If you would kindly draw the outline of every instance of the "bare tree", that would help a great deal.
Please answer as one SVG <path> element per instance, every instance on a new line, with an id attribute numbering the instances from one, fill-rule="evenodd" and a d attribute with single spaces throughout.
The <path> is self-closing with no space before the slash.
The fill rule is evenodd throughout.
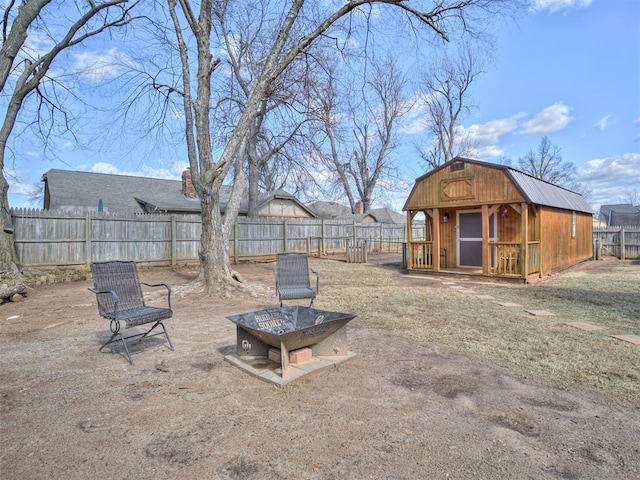
<path id="1" fill-rule="evenodd" d="M 423 74 L 421 85 L 423 92 L 422 100 L 418 103 L 423 105 L 427 112 L 425 120 L 428 126 L 427 130 L 430 134 L 430 141 L 426 146 L 419 143 L 415 144 L 415 148 L 428 169 L 433 169 L 459 155 L 468 154 L 474 146 L 467 135 L 461 130 L 461 123 L 465 116 L 473 107 L 469 98 L 469 90 L 473 82 L 483 71 L 483 60 L 479 53 L 467 46 L 454 57 L 444 57 L 435 63 Z"/>
<path id="2" fill-rule="evenodd" d="M 621 203 L 627 203 L 633 205 L 640 205 L 640 191 L 637 190 L 639 189 L 634 188 L 630 188 L 620 199 Z"/>
<path id="3" fill-rule="evenodd" d="M 405 95 L 406 78 L 399 70 L 395 61 L 389 57 L 383 62 L 372 62 L 371 76 L 367 83 L 372 96 L 363 99 L 363 110 L 359 113 L 356 108 L 352 110 L 353 134 L 355 142 L 354 151 L 346 166 L 347 173 L 356 189 L 365 213 L 370 211 L 374 193 L 379 181 L 389 170 L 391 166 L 390 154 L 395 147 L 394 135 L 398 120 L 409 110 Z M 343 184 L 345 191 L 350 189 L 350 183 Z M 352 205 L 352 211 L 356 206 Z"/>
<path id="4" fill-rule="evenodd" d="M 520 170 L 531 175 L 536 178 L 554 184 L 581 194 L 588 197 L 588 191 L 575 180 L 576 172 L 576 167 L 572 162 L 564 161 L 562 156 L 560 147 L 553 145 L 547 136 L 543 136 L 536 152 L 531 149 L 525 156 L 518 159 L 518 166 Z"/>
<path id="5" fill-rule="evenodd" d="M 112 28 L 124 26 L 133 20 L 131 9 L 139 2 L 123 0 L 91 1 L 78 1 L 55 6 L 56 12 L 62 7 L 70 7 L 65 17 L 45 9 L 49 6 L 50 0 L 23 0 L 17 3 L 12 1 L 4 10 L 2 20 L 3 45 L 0 49 L 0 82 L 2 93 L 7 99 L 4 109 L 4 118 L 0 131 L 0 201 L 0 214 L 3 224 L 8 221 L 8 193 L 9 185 L 4 174 L 5 161 L 8 141 L 13 131 L 20 112 L 28 98 L 32 97 L 35 104 L 36 124 L 53 118 L 60 113 L 65 121 L 65 112 L 54 90 L 48 90 L 43 86 L 48 82 L 54 89 L 56 80 L 48 75 L 54 61 L 62 52 Z M 0 268 L 7 274 L 18 275 L 20 270 L 12 236 L 0 231 Z M 31 30 L 43 32 L 50 39 L 49 51 L 27 52 L 23 48 Z M 70 20 L 62 29 L 59 23 L 54 30 L 47 28 L 47 19 L 62 18 Z M 42 131 L 45 140 L 50 132 Z"/>
<path id="6" fill-rule="evenodd" d="M 236 285 L 229 261 L 228 248 L 241 197 L 248 182 L 239 162 L 246 156 L 248 136 L 259 114 L 263 101 L 268 98 L 274 84 L 291 64 L 320 38 L 327 38 L 328 31 L 338 22 L 356 10 L 371 9 L 375 6 L 384 7 L 383 15 L 391 15 L 392 11 L 404 14 L 403 18 L 409 23 L 418 22 L 441 39 L 448 40 L 448 30 L 456 25 L 463 31 L 467 31 L 478 17 L 472 15 L 484 12 L 494 13 L 502 7 L 511 7 L 513 3 L 500 0 L 443 0 L 429 4 L 431 9 L 427 10 L 404 0 L 352 0 L 342 3 L 333 10 L 320 11 L 318 2 L 291 0 L 281 5 L 282 10 L 273 12 L 272 18 L 280 19 L 266 56 L 260 63 L 260 69 L 249 91 L 241 113 L 217 160 L 212 155 L 210 112 L 211 102 L 211 78 L 220 62 L 213 60 L 211 38 L 212 0 L 201 0 L 197 14 L 189 0 L 168 0 L 169 10 L 174 26 L 182 63 L 183 102 L 188 155 L 194 187 L 201 200 L 203 225 L 200 246 L 200 273 L 198 278 L 207 293 L 227 292 L 231 286 Z M 232 191 L 224 216 L 220 212 L 220 190 L 229 172 L 233 172 Z M 191 70 L 190 53 L 195 53 L 195 72 Z M 189 42 L 183 36 L 188 33 L 192 36 Z M 330 8 L 325 3 L 321 8 Z"/>
<path id="7" fill-rule="evenodd" d="M 269 90 L 267 97 L 263 98 L 255 118 L 247 135 L 246 156 L 245 164 L 248 178 L 248 217 L 256 217 L 258 213 L 260 186 L 273 186 L 278 183 L 276 174 L 291 158 L 289 150 L 297 150 L 300 143 L 299 139 L 306 121 L 304 95 L 302 95 L 308 73 L 304 62 L 294 61 L 283 72 Z M 272 38 L 272 23 L 268 18 L 273 12 L 273 2 L 266 0 L 248 10 L 228 0 L 222 0 L 214 3 L 214 29 L 224 48 L 225 54 L 222 59 L 222 67 L 226 67 L 230 73 L 218 93 L 215 111 L 216 124 L 225 126 L 230 133 L 245 107 L 252 88 L 260 73 L 261 64 L 266 57 Z M 280 168 L 269 166 L 271 161 Z"/>

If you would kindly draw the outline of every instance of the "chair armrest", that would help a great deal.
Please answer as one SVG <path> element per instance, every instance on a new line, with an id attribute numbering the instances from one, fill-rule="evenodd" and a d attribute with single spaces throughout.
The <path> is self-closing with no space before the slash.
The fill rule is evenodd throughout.
<path id="1" fill-rule="evenodd" d="M 167 298 L 168 304 L 168 308 L 171 309 L 171 290 L 172 292 L 170 285 L 166 283 L 159 283 L 153 284 L 145 282 L 140 282 L 141 285 L 144 285 L 148 287 L 158 287 L 162 286 L 166 288 L 168 293 Z"/>
<path id="2" fill-rule="evenodd" d="M 112 297 L 115 304 L 117 305 L 118 300 L 118 296 L 115 291 L 108 290 L 104 291 L 100 291 L 95 289 L 96 288 L 89 288 L 87 289 L 97 295 L 102 294 L 110 294 Z"/>
<path id="3" fill-rule="evenodd" d="M 319 273 L 315 270 L 311 268 L 310 267 L 310 272 L 314 273 L 316 277 L 316 293 L 319 293 Z"/>
<path id="4" fill-rule="evenodd" d="M 115 319 L 118 320 L 118 301 L 119 301 L 117 293 L 115 291 L 107 290 L 103 291 L 92 288 L 87 289 L 92 292 L 97 296 L 105 294 L 111 295 L 113 302 L 113 312 L 108 312 L 109 313 L 113 313 Z M 104 311 L 99 301 L 98 303 L 98 308 L 101 314 L 108 313 Z"/>

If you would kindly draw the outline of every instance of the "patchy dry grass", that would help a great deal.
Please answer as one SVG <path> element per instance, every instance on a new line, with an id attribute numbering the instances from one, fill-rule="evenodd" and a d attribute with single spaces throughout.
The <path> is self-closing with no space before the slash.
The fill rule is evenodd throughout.
<path id="1" fill-rule="evenodd" d="M 605 391 L 620 393 L 640 402 L 640 347 L 610 337 L 615 334 L 640 334 L 640 265 L 629 262 L 608 262 L 606 269 L 578 269 L 566 272 L 554 279 L 534 285 L 455 282 L 472 289 L 474 293 L 458 291 L 433 279 L 415 280 L 412 285 L 399 285 L 401 274 L 398 269 L 380 266 L 316 261 L 312 265 L 321 272 L 322 292 L 316 303 L 319 308 L 357 313 L 359 321 L 380 331 L 400 335 L 421 343 L 434 343 L 499 363 L 505 366 L 515 366 L 523 371 L 559 385 L 578 383 L 596 386 Z M 569 327 L 566 322 L 587 322 L 606 327 L 601 331 L 588 332 Z M 551 311 L 555 316 L 534 316 L 524 311 L 534 309 Z M 515 302 L 523 307 L 502 307 L 497 302 Z M 479 298 L 475 295 L 492 295 L 494 299 Z"/>

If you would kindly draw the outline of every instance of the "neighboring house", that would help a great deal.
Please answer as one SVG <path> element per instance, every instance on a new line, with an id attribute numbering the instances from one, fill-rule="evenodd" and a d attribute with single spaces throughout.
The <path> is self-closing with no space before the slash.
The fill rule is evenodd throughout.
<path id="1" fill-rule="evenodd" d="M 635 206 L 631 204 L 614 204 L 610 205 L 602 205 L 600 208 L 599 217 L 599 221 L 606 226 L 640 226 L 640 206 Z"/>
<path id="2" fill-rule="evenodd" d="M 44 191 L 44 209 L 64 211 L 84 210 L 126 214 L 154 213 L 175 214 L 200 214 L 201 206 L 190 179 L 189 169 L 183 172 L 182 181 L 133 176 L 71 171 L 52 169 L 45 173 L 41 179 L 45 182 Z M 259 209 L 259 218 L 311 218 L 316 215 L 292 195 L 280 190 L 261 194 Z M 225 211 L 231 191 L 231 187 L 221 187 L 221 212 Z M 244 216 L 248 211 L 248 199 L 246 194 L 242 200 L 239 215 Z"/>
<path id="3" fill-rule="evenodd" d="M 441 271 L 447 269 L 460 269 L 466 272 L 528 279 L 532 276 L 544 276 L 591 258 L 593 254 L 592 210 L 585 200 L 578 194 L 538 179 L 507 166 L 458 157 L 417 179 L 403 209 L 408 212 L 409 235 L 407 265 L 408 270 Z M 423 213 L 425 218 L 424 238 L 414 239 L 411 225 L 419 213 Z"/>
<path id="4" fill-rule="evenodd" d="M 355 221 L 358 223 L 365 223 L 406 224 L 406 217 L 402 214 L 395 212 L 388 208 L 371 209 L 369 213 L 362 213 L 362 203 L 358 202 L 355 207 L 359 213 L 352 213 L 350 208 L 335 202 L 330 202 L 318 201 L 309 205 L 309 208 L 315 212 L 317 218 Z"/>

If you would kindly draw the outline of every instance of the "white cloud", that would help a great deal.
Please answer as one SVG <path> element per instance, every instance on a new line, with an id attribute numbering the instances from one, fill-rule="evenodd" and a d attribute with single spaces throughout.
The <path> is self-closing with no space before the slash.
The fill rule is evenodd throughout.
<path id="1" fill-rule="evenodd" d="M 425 131 L 431 122 L 428 116 L 428 111 L 425 105 L 429 102 L 432 95 L 419 92 L 406 104 L 411 105 L 406 114 L 402 118 L 401 123 L 399 128 L 399 132 L 408 135 L 419 134 Z"/>
<path id="2" fill-rule="evenodd" d="M 125 171 L 121 170 L 116 166 L 110 163 L 104 162 L 99 162 L 92 165 L 86 165 L 78 166 L 78 170 L 85 170 L 94 173 L 98 173 L 133 176 L 142 176 L 150 178 L 169 179 L 180 179 L 183 171 L 189 166 L 188 162 L 182 161 L 175 161 L 171 166 L 167 168 L 148 165 L 142 165 L 139 170 Z"/>
<path id="3" fill-rule="evenodd" d="M 598 130 L 604 130 L 608 127 L 608 123 L 611 117 L 611 115 L 609 114 L 599 120 L 593 127 Z"/>
<path id="4" fill-rule="evenodd" d="M 635 122 L 635 125 L 640 126 L 640 117 L 639 117 L 635 120 L 634 124 Z"/>
<path id="5" fill-rule="evenodd" d="M 126 67 L 135 65 L 135 62 L 128 56 L 114 48 L 104 52 L 86 51 L 79 52 L 73 55 L 73 61 L 68 71 L 78 74 L 84 80 L 93 85 L 98 84 L 116 77 L 122 73 Z"/>
<path id="6" fill-rule="evenodd" d="M 536 12 L 547 11 L 550 13 L 554 13 L 560 11 L 566 11 L 575 8 L 588 8 L 593 2 L 593 0 L 531 0 L 530 9 Z"/>
<path id="7" fill-rule="evenodd" d="M 462 132 L 467 135 L 471 143 L 482 147 L 493 146 L 499 142 L 501 136 L 514 132 L 518 126 L 518 121 L 526 114 L 522 113 L 518 113 L 508 118 L 493 120 L 483 124 L 474 124 L 468 127 L 461 127 Z"/>
<path id="8" fill-rule="evenodd" d="M 524 123 L 520 132 L 522 135 L 533 135 L 538 136 L 561 130 L 567 126 L 573 119 L 570 115 L 570 108 L 562 102 L 556 102 L 556 103 L 543 109 L 532 119 Z"/>
<path id="9" fill-rule="evenodd" d="M 585 185 L 591 192 L 589 199 L 593 205 L 613 204 L 618 203 L 620 199 L 628 191 L 640 189 L 640 153 L 630 153 L 590 160 L 577 171 L 576 180 Z"/>

